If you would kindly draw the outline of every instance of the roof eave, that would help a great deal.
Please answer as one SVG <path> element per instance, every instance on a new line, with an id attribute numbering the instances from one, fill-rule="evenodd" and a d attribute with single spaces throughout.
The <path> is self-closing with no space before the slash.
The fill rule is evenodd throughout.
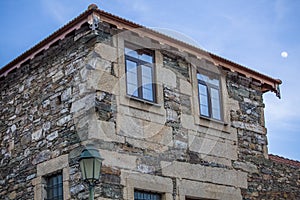
<path id="1" fill-rule="evenodd" d="M 149 35 L 143 33 L 143 36 L 147 36 L 161 42 L 169 45 L 174 46 L 182 51 L 186 51 L 193 54 L 200 55 L 207 58 L 211 60 L 217 65 L 228 68 L 232 71 L 237 72 L 262 83 L 263 88 L 262 89 L 263 92 L 271 91 L 277 94 L 275 95 L 280 98 L 280 91 L 279 86 L 283 82 L 279 79 L 275 79 L 246 67 L 221 57 L 189 44 L 166 35 L 143 26 L 127 20 L 111 14 L 101 10 L 97 9 L 96 12 L 100 16 L 101 20 L 113 24 L 121 29 L 128 29 L 134 31 L 143 31 L 148 33 Z"/>
<path id="2" fill-rule="evenodd" d="M 69 33 L 75 30 L 80 28 L 84 23 L 88 22 L 90 15 L 95 14 L 99 15 L 101 20 L 114 25 L 121 29 L 126 29 L 139 32 L 142 31 L 147 36 L 161 42 L 169 45 L 174 46 L 179 49 L 186 52 L 197 55 L 197 57 L 206 57 L 211 60 L 217 65 L 230 69 L 230 70 L 238 73 L 243 74 L 247 77 L 252 78 L 259 81 L 264 85 L 263 92 L 270 91 L 274 91 L 279 98 L 280 94 L 279 86 L 282 82 L 281 80 L 272 78 L 266 75 L 260 73 L 248 68 L 211 53 L 189 44 L 140 25 L 99 9 L 94 5 L 87 10 L 64 26 L 21 55 L 0 69 L 0 78 L 7 75 L 10 72 L 15 69 L 20 67 L 22 63 L 28 60 L 33 58 L 40 52 L 47 49 L 54 43 L 62 39 Z"/>
<path id="3" fill-rule="evenodd" d="M 88 21 L 88 16 L 94 11 L 92 10 L 86 10 L 86 11 L 74 19 L 72 20 L 67 24 L 53 33 L 37 44 L 13 60 L 2 68 L 0 70 L 0 78 L 4 76 L 7 76 L 8 73 L 21 66 L 21 64 L 33 58 L 42 51 L 47 49 L 53 44 L 60 40 L 62 40 L 66 35 L 75 30 L 79 29 L 82 25 Z"/>

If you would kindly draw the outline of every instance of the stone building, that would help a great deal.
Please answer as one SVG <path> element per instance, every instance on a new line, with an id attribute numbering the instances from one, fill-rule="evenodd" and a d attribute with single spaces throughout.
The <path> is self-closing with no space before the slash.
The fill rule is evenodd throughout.
<path id="1" fill-rule="evenodd" d="M 87 144 L 93 144 L 104 158 L 100 181 L 95 190 L 95 198 L 100 200 L 117 199 L 131 200 L 143 195 L 148 195 L 147 199 L 179 200 L 190 199 L 300 199 L 300 163 L 268 154 L 264 113 L 263 92 L 275 92 L 278 97 L 280 81 L 160 33 L 98 9 L 95 5 L 91 5 L 86 11 L 5 66 L 0 69 L 0 199 L 86 199 L 88 195 L 87 187 L 82 183 L 78 160 L 81 152 Z M 59 185 L 52 189 L 63 196 L 56 198 L 50 197 L 52 182 Z"/>

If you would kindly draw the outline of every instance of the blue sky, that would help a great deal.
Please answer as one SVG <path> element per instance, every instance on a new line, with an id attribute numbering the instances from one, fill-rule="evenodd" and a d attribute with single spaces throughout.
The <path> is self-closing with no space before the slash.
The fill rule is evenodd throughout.
<path id="1" fill-rule="evenodd" d="M 99 8 L 151 28 L 170 30 L 177 33 L 191 42 L 206 50 L 263 73 L 282 80 L 283 84 L 281 85 L 282 99 L 278 100 L 272 92 L 264 95 L 266 107 L 265 111 L 266 125 L 268 130 L 269 146 L 269 152 L 293 159 L 300 160 L 300 94 L 299 84 L 300 66 L 300 21 L 300 1 L 292 0 L 260 0 L 252 1 L 230 0 L 213 0 L 209 1 L 199 0 L 180 1 L 176 0 L 171 1 L 151 0 L 93 0 L 0 0 L 0 68 L 71 20 L 87 9 L 89 4 L 96 3 Z M 280 54 L 284 51 L 288 52 L 288 57 L 284 58 Z"/>

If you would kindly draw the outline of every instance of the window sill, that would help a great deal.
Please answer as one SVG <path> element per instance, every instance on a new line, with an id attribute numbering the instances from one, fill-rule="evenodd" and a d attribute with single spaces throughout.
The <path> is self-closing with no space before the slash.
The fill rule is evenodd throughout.
<path id="1" fill-rule="evenodd" d="M 227 123 L 223 121 L 211 118 L 203 116 L 200 116 L 200 119 L 203 119 L 207 121 L 211 121 L 219 124 L 224 126 L 228 126 L 228 123 Z"/>
<path id="2" fill-rule="evenodd" d="M 125 95 L 125 97 L 131 100 L 138 101 L 138 102 L 146 104 L 157 107 L 161 107 L 161 104 L 160 104 L 153 102 L 141 99 L 133 96 L 127 95 Z"/>

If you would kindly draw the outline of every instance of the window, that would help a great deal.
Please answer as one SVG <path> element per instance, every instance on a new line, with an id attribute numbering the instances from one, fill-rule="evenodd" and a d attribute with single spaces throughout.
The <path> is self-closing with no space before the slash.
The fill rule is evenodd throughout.
<path id="1" fill-rule="evenodd" d="M 69 174 L 70 174 L 69 169 L 69 154 L 65 154 L 60 156 L 38 164 L 37 167 L 37 178 L 33 179 L 34 191 L 34 200 L 38 200 L 57 199 L 59 200 L 64 199 L 70 199 L 69 180 L 70 179 Z"/>
<path id="2" fill-rule="evenodd" d="M 161 200 L 161 194 L 149 192 L 141 191 L 134 191 L 134 200 Z"/>
<path id="3" fill-rule="evenodd" d="M 200 115 L 206 117 L 218 120 L 222 120 L 221 98 L 220 91 L 220 81 L 218 75 L 203 72 L 202 74 L 198 72 L 197 75 L 198 83 L 199 99 L 200 111 Z"/>
<path id="4" fill-rule="evenodd" d="M 46 197 L 47 195 L 46 200 L 63 200 L 63 181 L 62 174 L 60 173 L 58 174 L 52 175 L 48 177 L 46 177 Z"/>
<path id="5" fill-rule="evenodd" d="M 153 53 L 151 50 L 143 49 L 137 49 L 131 46 L 127 46 L 125 49 L 126 80 L 127 88 L 127 94 L 133 97 L 152 102 L 155 102 L 155 93 L 154 78 L 153 73 L 154 75 L 154 71 L 153 60 L 154 62 Z"/>

